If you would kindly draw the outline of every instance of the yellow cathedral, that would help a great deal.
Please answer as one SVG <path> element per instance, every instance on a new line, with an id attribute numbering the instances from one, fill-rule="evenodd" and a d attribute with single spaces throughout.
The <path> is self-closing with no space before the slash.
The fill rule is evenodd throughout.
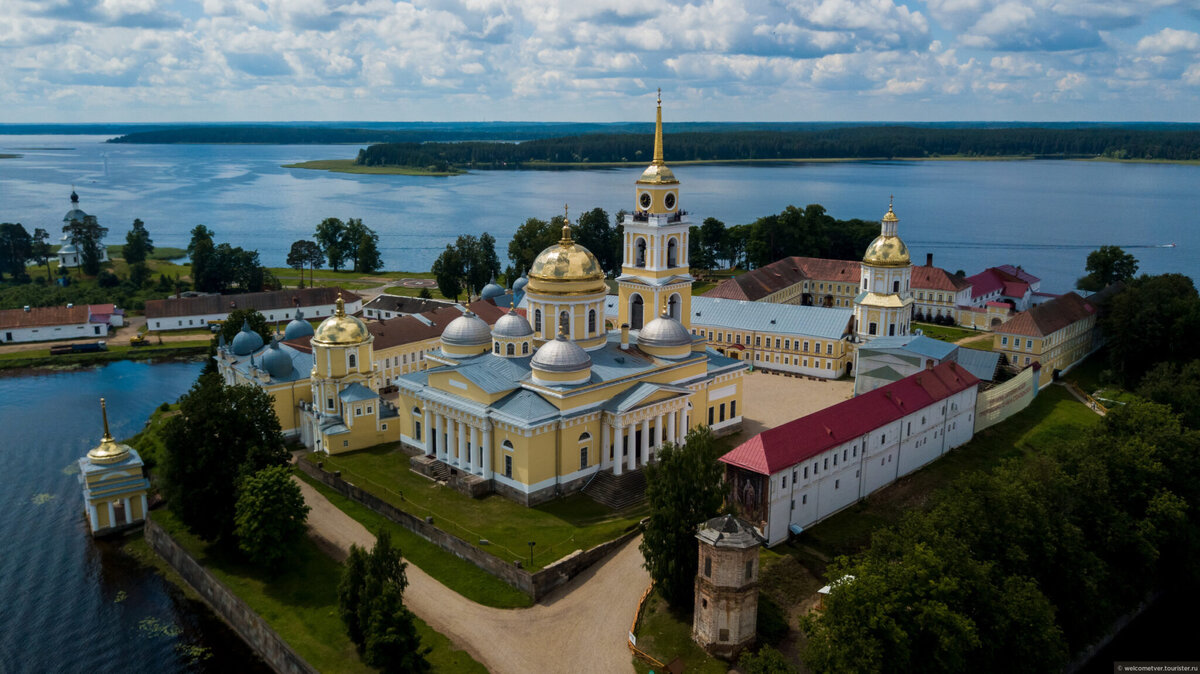
<path id="1" fill-rule="evenodd" d="M 529 271 L 524 315 L 511 308 L 491 326 L 469 310 L 444 327 L 439 348 L 426 356 L 427 368 L 393 377 L 387 397 L 370 387 L 375 366 L 370 333 L 360 320 L 341 308 L 314 330 L 309 398 L 298 403 L 302 441 L 314 450 L 335 454 L 399 440 L 415 469 L 473 495 L 496 492 L 530 506 L 579 489 L 602 473 L 606 479 L 637 476 L 664 443 L 682 442 L 690 428 L 708 424 L 718 435 L 735 431 L 741 426 L 745 363 L 708 351 L 704 338 L 690 334 L 690 277 L 686 259 L 688 222 L 679 205 L 679 183 L 663 160 L 660 97 L 655 132 L 654 160 L 635 185 L 636 212 L 625 221 L 624 261 L 618 278 L 622 329 L 607 331 L 603 316 L 608 291 L 604 271 L 593 253 L 573 240 L 570 220 L 566 220 L 560 241 L 540 253 Z"/>

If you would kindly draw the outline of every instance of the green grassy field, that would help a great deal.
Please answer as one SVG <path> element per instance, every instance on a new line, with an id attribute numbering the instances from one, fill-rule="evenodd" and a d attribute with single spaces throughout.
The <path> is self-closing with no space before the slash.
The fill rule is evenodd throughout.
<path id="1" fill-rule="evenodd" d="M 106 351 L 51 356 L 48 348 L 31 351 L 16 351 L 0 354 L 0 369 L 44 367 L 77 366 L 120 360 L 145 360 L 161 358 L 188 358 L 203 355 L 209 346 L 209 339 L 192 341 L 172 342 L 161 345 L 151 345 L 143 347 L 131 347 L 127 345 L 110 345 Z"/>
<path id="2" fill-rule="evenodd" d="M 415 473 L 409 467 L 409 457 L 392 445 L 335 456 L 305 455 L 305 460 L 323 461 L 326 471 L 341 470 L 343 478 L 372 493 L 399 508 L 419 517 L 433 516 L 436 526 L 471 543 L 484 539 L 490 542 L 482 548 L 504 560 L 520 560 L 528 569 L 530 562 L 528 541 L 535 541 L 532 570 L 539 569 L 578 549 L 587 549 L 616 537 L 636 526 L 645 512 L 644 507 L 617 514 L 580 493 L 528 508 L 495 494 L 479 499 L 473 499 Z"/>
<path id="3" fill-rule="evenodd" d="M 921 329 L 925 336 L 949 342 L 954 342 L 960 339 L 972 337 L 977 337 L 981 335 L 980 331 L 947 326 L 942 326 L 930 323 L 914 322 L 912 325 L 913 329 Z"/>
<path id="4" fill-rule="evenodd" d="M 280 572 L 266 572 L 242 561 L 235 555 L 217 546 L 207 544 L 190 533 L 168 509 L 161 509 L 153 513 L 153 519 L 202 564 L 259 615 L 310 664 L 320 672 L 339 673 L 375 672 L 361 661 L 337 613 L 337 582 L 343 566 L 323 553 L 310 539 L 304 538 L 290 563 Z M 418 619 L 417 626 L 423 644 L 433 649 L 427 657 L 437 672 L 486 672 L 485 668 L 463 651 L 455 650 L 449 640 Z"/>
<path id="5" fill-rule="evenodd" d="M 441 177 L 459 175 L 467 172 L 456 169 L 446 172 L 438 172 L 419 167 L 399 166 L 362 166 L 357 164 L 351 159 L 339 159 L 335 160 L 316 160 L 292 164 L 282 165 L 283 168 L 322 170 L 333 172 L 356 174 L 389 175 L 427 176 Z"/>
<path id="6" fill-rule="evenodd" d="M 297 472 L 298 476 L 319 491 L 337 507 L 373 533 L 383 528 L 390 532 L 394 544 L 401 548 L 406 559 L 452 590 L 470 600 L 483 605 L 498 608 L 520 608 L 532 605 L 532 598 L 471 563 L 445 551 L 379 514 L 343 496 L 301 472 Z"/>
<path id="7" fill-rule="evenodd" d="M 691 637 L 691 615 L 676 615 L 655 592 L 647 600 L 637 634 L 637 647 L 663 663 L 669 663 L 677 657 L 681 659 L 686 672 L 705 674 L 723 674 L 729 669 L 727 664 L 708 655 Z M 634 669 L 640 674 L 646 674 L 654 669 L 635 656 Z"/>

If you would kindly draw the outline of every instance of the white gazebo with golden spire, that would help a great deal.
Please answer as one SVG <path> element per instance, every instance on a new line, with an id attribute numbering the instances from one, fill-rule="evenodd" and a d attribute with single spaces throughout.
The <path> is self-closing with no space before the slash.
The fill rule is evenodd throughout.
<path id="1" fill-rule="evenodd" d="M 104 433 L 100 444 L 79 460 L 81 484 L 87 518 L 93 537 L 117 532 L 143 524 L 148 511 L 147 496 L 150 484 L 143 474 L 143 463 L 137 451 L 127 445 L 116 442 L 109 432 L 105 401 L 101 398 L 101 405 Z"/>
<path id="2" fill-rule="evenodd" d="M 635 210 L 624 217 L 623 263 L 619 280 L 619 322 L 637 330 L 663 312 L 690 328 L 691 278 L 688 257 L 688 239 L 691 223 L 680 203 L 679 182 L 664 161 L 663 142 L 661 89 L 657 105 L 653 160 L 635 184 Z"/>

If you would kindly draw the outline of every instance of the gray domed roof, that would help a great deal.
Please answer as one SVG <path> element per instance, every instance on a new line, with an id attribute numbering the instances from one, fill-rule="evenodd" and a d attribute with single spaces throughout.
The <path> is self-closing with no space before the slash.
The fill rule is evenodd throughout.
<path id="1" fill-rule="evenodd" d="M 692 336 L 678 321 L 667 316 L 662 316 L 649 322 L 643 327 L 638 335 L 637 340 L 639 345 L 663 347 L 674 347 L 692 344 Z"/>
<path id="2" fill-rule="evenodd" d="M 459 346 L 477 346 L 491 343 L 491 331 L 487 323 L 468 310 L 465 314 L 451 321 L 444 330 L 441 337 L 443 343 Z"/>
<path id="3" fill-rule="evenodd" d="M 292 359 L 279 346 L 278 341 L 272 340 L 266 352 L 263 356 L 261 362 L 261 366 L 265 370 L 274 378 L 281 378 L 290 375 L 293 369 Z"/>
<path id="4" fill-rule="evenodd" d="M 519 291 L 524 289 L 529 282 L 526 274 L 522 274 L 512 285 L 512 289 L 515 291 Z"/>
<path id="5" fill-rule="evenodd" d="M 496 284 L 494 279 L 482 289 L 480 295 L 481 299 L 490 299 L 505 294 L 505 289 L 497 283 Z"/>
<path id="6" fill-rule="evenodd" d="M 585 350 L 573 342 L 566 339 L 565 335 L 559 334 L 555 340 L 547 342 L 538 349 L 531 360 L 531 366 L 545 371 L 556 372 L 572 372 L 591 367 L 591 358 Z"/>
<path id="7" fill-rule="evenodd" d="M 303 314 L 301 310 L 297 310 L 295 318 L 289 322 L 285 329 L 284 336 L 285 341 L 314 335 L 314 329 L 312 325 L 303 319 Z"/>
<path id="8" fill-rule="evenodd" d="M 518 338 L 532 336 L 533 330 L 528 321 L 514 310 L 510 309 L 507 313 L 497 320 L 492 329 L 492 335 L 495 337 Z"/>
<path id="9" fill-rule="evenodd" d="M 64 216 L 63 221 L 68 223 L 74 221 L 83 222 L 88 215 L 88 214 L 78 208 L 73 208 Z"/>
<path id="10" fill-rule="evenodd" d="M 250 328 L 248 321 L 244 321 L 241 331 L 234 337 L 231 347 L 234 354 L 241 356 L 248 355 L 262 347 L 264 342 L 262 336 Z"/>

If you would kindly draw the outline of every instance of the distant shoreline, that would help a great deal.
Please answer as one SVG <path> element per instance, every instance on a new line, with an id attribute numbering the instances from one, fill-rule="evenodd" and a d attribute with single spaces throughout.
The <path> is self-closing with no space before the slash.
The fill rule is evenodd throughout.
<path id="1" fill-rule="evenodd" d="M 363 166 L 356 164 L 354 159 L 336 159 L 332 160 L 317 160 L 281 165 L 285 168 L 315 170 L 322 170 L 332 172 L 356 174 L 375 174 L 421 176 L 444 177 L 465 174 L 465 170 L 456 169 L 449 172 L 443 172 L 433 171 L 417 167 L 403 166 Z"/>

